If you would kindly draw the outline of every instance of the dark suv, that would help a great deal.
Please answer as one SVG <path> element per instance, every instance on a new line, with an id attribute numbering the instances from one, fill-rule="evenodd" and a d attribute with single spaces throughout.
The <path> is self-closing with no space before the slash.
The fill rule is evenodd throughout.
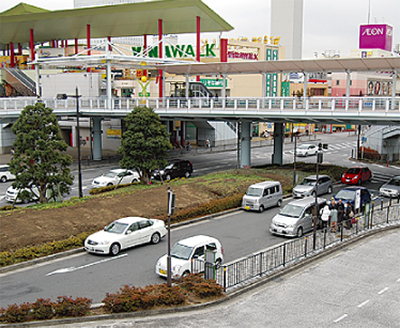
<path id="1" fill-rule="evenodd" d="M 153 174 L 154 179 L 159 180 L 169 180 L 180 177 L 184 177 L 186 178 L 190 177 L 193 171 L 193 166 L 191 162 L 187 160 L 172 160 L 165 168 L 161 169 L 156 169 Z"/>

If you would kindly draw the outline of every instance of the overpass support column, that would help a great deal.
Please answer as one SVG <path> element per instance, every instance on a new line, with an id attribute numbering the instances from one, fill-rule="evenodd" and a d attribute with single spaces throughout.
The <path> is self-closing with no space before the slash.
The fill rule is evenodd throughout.
<path id="1" fill-rule="evenodd" d="M 246 122 L 241 122 L 241 150 L 240 148 L 241 154 L 241 161 L 240 166 L 241 168 L 250 167 L 251 161 L 251 133 L 250 135 L 251 129 L 251 122 L 248 122 L 244 121 Z"/>
<path id="2" fill-rule="evenodd" d="M 93 119 L 93 160 L 102 160 L 102 139 L 101 122 L 101 118 L 95 117 Z"/>
<path id="3" fill-rule="evenodd" d="M 284 130 L 283 123 L 274 123 L 274 152 L 272 158 L 272 164 L 277 164 L 282 165 L 283 163 L 283 150 L 284 134 Z"/>
<path id="4" fill-rule="evenodd" d="M 392 98 L 391 105 L 391 109 L 394 110 L 396 105 L 396 85 L 398 73 L 398 71 L 396 70 L 393 71 L 392 80 L 392 95 L 391 93 Z"/>
<path id="5" fill-rule="evenodd" d="M 350 97 L 350 92 L 351 76 L 351 72 L 348 70 L 346 70 L 346 97 Z"/>

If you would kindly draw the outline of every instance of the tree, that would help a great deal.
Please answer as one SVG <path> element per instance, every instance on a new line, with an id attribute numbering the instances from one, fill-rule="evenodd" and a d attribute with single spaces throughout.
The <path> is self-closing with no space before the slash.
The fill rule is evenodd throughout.
<path id="1" fill-rule="evenodd" d="M 166 128 L 161 122 L 159 116 L 154 112 L 152 108 L 144 107 L 135 107 L 133 111 L 127 115 L 125 120 L 127 130 L 122 134 L 121 146 L 117 151 L 124 155 L 120 163 L 121 167 L 127 169 L 136 169 L 139 173 L 142 184 L 148 184 L 150 180 L 151 172 L 155 169 L 166 166 L 167 151 L 172 148 Z"/>
<path id="2" fill-rule="evenodd" d="M 12 187 L 22 190 L 27 189 L 38 198 L 40 203 L 46 203 L 51 199 L 62 199 L 63 195 L 69 193 L 74 178 L 70 173 L 69 167 L 72 162 L 72 157 L 62 153 L 67 150 L 67 145 L 62 138 L 60 128 L 58 124 L 57 119 L 51 108 L 45 107 L 43 103 L 37 103 L 33 106 L 27 106 L 21 113 L 17 121 L 12 128 L 12 132 L 16 135 L 16 139 L 13 145 L 15 153 L 13 158 L 10 162 L 10 171 L 17 177 Z M 28 197 L 22 193 L 20 197 Z"/>

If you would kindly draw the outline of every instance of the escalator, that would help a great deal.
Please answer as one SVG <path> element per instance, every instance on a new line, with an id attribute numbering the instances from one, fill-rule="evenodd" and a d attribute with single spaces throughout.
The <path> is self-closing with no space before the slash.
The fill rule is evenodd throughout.
<path id="1" fill-rule="evenodd" d="M 12 87 L 13 91 L 13 96 L 36 96 L 36 83 L 22 71 L 17 68 L 2 68 L 3 72 L 2 76 L 7 83 Z"/>

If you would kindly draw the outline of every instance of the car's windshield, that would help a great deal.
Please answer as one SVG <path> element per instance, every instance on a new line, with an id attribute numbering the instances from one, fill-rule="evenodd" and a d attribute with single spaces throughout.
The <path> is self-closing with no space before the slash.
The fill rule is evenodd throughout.
<path id="1" fill-rule="evenodd" d="M 111 178 L 115 178 L 117 175 L 117 173 L 113 172 L 109 172 L 105 174 L 104 177 Z"/>
<path id="2" fill-rule="evenodd" d="M 394 178 L 393 178 L 386 184 L 389 185 L 396 186 L 400 186 L 400 178 L 398 177 Z"/>
<path id="3" fill-rule="evenodd" d="M 346 173 L 349 174 L 358 174 L 360 170 L 357 168 L 351 168 L 349 169 L 348 169 Z"/>
<path id="4" fill-rule="evenodd" d="M 309 147 L 309 145 L 303 144 L 305 145 L 301 145 L 297 148 L 302 149 L 308 149 Z"/>
<path id="5" fill-rule="evenodd" d="M 301 213 L 302 213 L 303 207 L 290 204 L 287 204 L 282 210 L 279 214 L 284 216 L 293 217 L 300 217 Z"/>
<path id="6" fill-rule="evenodd" d="M 316 180 L 314 179 L 305 178 L 299 185 L 312 186 L 314 186 L 316 182 Z"/>
<path id="7" fill-rule="evenodd" d="M 353 190 L 347 190 L 343 189 L 339 191 L 336 196 L 337 199 L 354 200 L 355 196 L 355 191 Z"/>
<path id="8" fill-rule="evenodd" d="M 179 259 L 188 260 L 193 250 L 193 248 L 178 243 L 172 248 L 171 252 L 171 256 Z"/>
<path id="9" fill-rule="evenodd" d="M 172 162 L 170 165 L 169 163 L 169 165 L 164 168 L 166 169 L 172 169 L 174 165 Z"/>
<path id="10" fill-rule="evenodd" d="M 128 225 L 129 224 L 124 223 L 116 222 L 111 223 L 111 224 L 104 228 L 104 231 L 112 233 L 122 234 L 125 230 Z"/>
<path id="11" fill-rule="evenodd" d="M 246 193 L 247 196 L 251 196 L 258 197 L 262 195 L 263 191 L 263 189 L 251 187 L 249 187 Z"/>

